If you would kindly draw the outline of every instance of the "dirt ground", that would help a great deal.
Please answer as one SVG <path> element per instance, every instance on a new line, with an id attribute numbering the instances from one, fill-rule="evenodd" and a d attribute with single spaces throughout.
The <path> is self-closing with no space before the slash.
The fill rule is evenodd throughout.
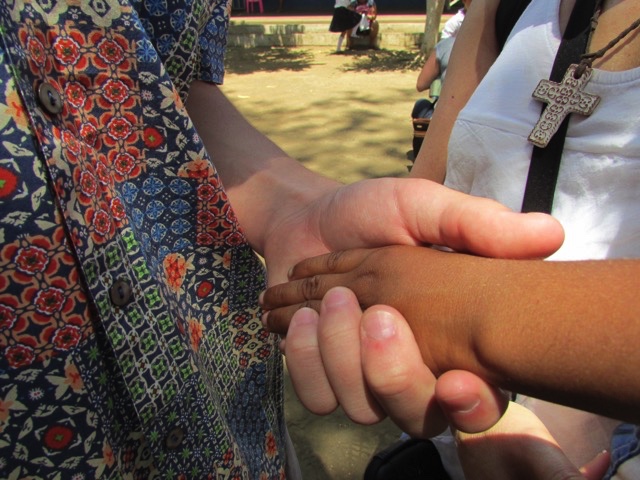
<path id="1" fill-rule="evenodd" d="M 415 87 L 418 70 L 410 65 L 418 52 L 358 50 L 336 55 L 329 47 L 309 47 L 296 49 L 277 48 L 265 49 L 232 49 L 229 54 L 224 90 L 229 97 L 254 125 L 307 167 L 346 183 L 365 178 L 403 175 L 407 174 L 407 151 L 411 149 L 412 130 L 410 114 L 414 102 L 418 97 Z"/>
<path id="2" fill-rule="evenodd" d="M 417 52 L 361 50 L 337 55 L 328 47 L 301 47 L 294 49 L 281 48 L 261 49 L 230 49 L 228 56 L 224 92 L 254 125 L 292 156 L 311 169 L 345 183 L 375 177 L 407 175 L 412 137 L 410 114 L 414 101 L 419 97 L 414 89 L 420 63 L 415 61 Z M 305 480 L 342 480 L 361 479 L 369 459 L 374 452 L 396 441 L 401 433 L 387 420 L 376 426 L 365 427 L 353 425 L 340 410 L 327 417 L 318 417 L 307 412 L 297 401 L 291 387 L 287 384 L 286 414 L 291 435 L 299 456 Z"/>

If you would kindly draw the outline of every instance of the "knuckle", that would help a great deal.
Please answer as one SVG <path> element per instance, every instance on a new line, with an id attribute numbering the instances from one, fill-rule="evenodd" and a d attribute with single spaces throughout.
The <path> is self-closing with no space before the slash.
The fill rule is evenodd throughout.
<path id="1" fill-rule="evenodd" d="M 375 303 L 381 303 L 382 297 L 384 290 L 381 286 L 382 284 L 382 280 L 376 271 L 368 269 L 362 269 L 352 281 L 351 288 L 356 293 L 361 306 L 366 308 L 371 306 Z"/>
<path id="2" fill-rule="evenodd" d="M 389 399 L 394 398 L 401 398 L 411 392 L 415 379 L 409 370 L 405 368 L 397 366 L 384 373 L 386 375 L 377 375 L 373 374 L 368 377 L 370 387 L 378 395 Z"/>
<path id="3" fill-rule="evenodd" d="M 329 272 L 333 272 L 338 271 L 343 257 L 347 253 L 343 251 L 335 251 L 337 252 L 332 252 L 327 255 L 326 262 L 326 267 Z"/>
<path id="4" fill-rule="evenodd" d="M 353 411 L 347 411 L 345 412 L 348 418 L 353 422 L 357 424 L 365 426 L 369 426 L 377 424 L 384 420 L 387 416 L 381 408 L 371 408 L 363 408 Z"/>
<path id="5" fill-rule="evenodd" d="M 300 292 L 302 296 L 307 302 L 317 298 L 320 291 L 321 285 L 321 281 L 320 276 L 316 275 L 311 277 L 306 278 L 301 282 L 300 287 Z"/>

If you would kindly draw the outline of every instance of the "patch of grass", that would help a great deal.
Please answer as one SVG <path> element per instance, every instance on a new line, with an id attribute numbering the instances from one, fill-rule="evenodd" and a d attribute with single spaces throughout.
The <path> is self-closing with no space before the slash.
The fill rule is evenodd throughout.
<path id="1" fill-rule="evenodd" d="M 344 71 L 364 71 L 372 73 L 386 71 L 401 71 L 414 70 L 421 67 L 424 60 L 422 55 L 419 53 L 401 50 L 371 50 L 361 51 L 355 50 L 350 52 L 354 52 L 357 57 L 353 63 L 344 67 Z"/>
<path id="2" fill-rule="evenodd" d="M 306 50 L 297 50 L 285 47 L 253 47 L 249 48 L 237 47 L 228 47 L 225 63 L 227 72 L 238 74 L 249 74 L 260 71 L 265 72 L 273 72 L 281 70 L 297 71 L 301 71 L 310 67 L 313 61 L 314 57 L 312 53 Z"/>

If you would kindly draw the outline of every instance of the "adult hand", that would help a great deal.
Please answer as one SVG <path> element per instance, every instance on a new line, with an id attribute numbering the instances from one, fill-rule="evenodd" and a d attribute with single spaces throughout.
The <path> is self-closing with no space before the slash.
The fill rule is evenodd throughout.
<path id="1" fill-rule="evenodd" d="M 208 151 L 215 152 L 215 165 L 233 207 L 227 215 L 237 215 L 245 235 L 253 248 L 266 259 L 270 285 L 286 281 L 287 271 L 296 263 L 306 258 L 338 250 L 396 244 L 421 245 L 435 243 L 482 255 L 520 258 L 547 255 L 556 250 L 563 241 L 563 232 L 559 224 L 549 216 L 516 214 L 489 200 L 470 197 L 423 179 L 383 179 L 367 180 L 345 186 L 311 171 L 289 156 L 250 124 L 216 86 L 206 82 L 194 82 L 190 88 L 187 109 Z"/>
<path id="2" fill-rule="evenodd" d="M 471 434 L 458 431 L 456 435 L 459 456 L 467 480 L 485 480 L 537 479 L 576 480 L 580 479 L 600 480 L 606 472 L 609 464 L 609 453 L 603 452 L 579 469 L 571 463 L 540 420 L 530 411 L 521 405 L 510 402 L 506 412 L 493 426 L 484 432 Z M 494 412 L 488 409 L 483 413 L 467 416 L 467 412 L 462 411 L 460 403 L 450 411 L 446 404 L 441 404 L 449 417 L 455 417 L 457 426 L 463 428 L 469 427 L 467 421 L 474 417 L 470 425 L 478 426 L 478 421 L 488 413 L 492 416 Z M 454 383 L 458 385 L 457 389 L 467 389 L 466 394 L 483 395 L 482 390 L 487 388 L 480 380 L 468 377 L 463 380 L 457 378 Z M 461 372 L 450 371 L 451 377 L 438 379 L 438 388 L 448 388 L 447 383 Z M 479 410 L 477 403 L 472 409 Z"/>
<path id="3" fill-rule="evenodd" d="M 602 478 L 608 464 L 608 454 L 602 454 L 579 470 L 568 460 L 544 426 L 529 410 L 517 404 L 511 404 L 503 416 L 507 403 L 506 395 L 469 372 L 452 370 L 443 374 L 437 381 L 422 361 L 411 332 L 401 315 L 390 307 L 373 307 L 362 313 L 356 299 L 348 289 L 338 287 L 329 291 L 323 300 L 319 314 L 310 308 L 301 309 L 294 316 L 284 348 L 293 385 L 302 403 L 315 414 L 328 414 L 340 405 L 352 421 L 364 424 L 376 423 L 387 415 L 404 431 L 414 437 L 428 437 L 440 433 L 449 421 L 456 429 L 460 457 L 468 479 L 510 479 L 515 478 L 572 480 L 577 479 L 596 480 Z"/>
<path id="4" fill-rule="evenodd" d="M 455 250 L 491 257 L 512 258 L 535 258 L 549 256 L 563 243 L 564 234 L 559 222 L 547 215 L 534 213 L 528 214 L 515 213 L 494 201 L 463 194 L 424 179 L 386 179 L 364 180 L 342 187 L 328 187 L 325 183 L 311 202 L 288 201 L 278 205 L 279 210 L 268 226 L 262 251 L 267 263 L 270 285 L 285 282 L 290 267 L 303 259 L 332 251 L 363 247 L 373 247 L 396 244 L 415 245 L 443 245 Z"/>
<path id="5" fill-rule="evenodd" d="M 351 420 L 363 424 L 373 424 L 383 419 L 388 414 L 401 429 L 414 436 L 424 437 L 438 434 L 446 427 L 446 423 L 433 397 L 435 378 L 424 364 L 410 329 L 397 312 L 389 307 L 374 307 L 363 314 L 353 293 L 347 289 L 338 287 L 329 291 L 322 302 L 319 315 L 314 309 L 305 308 L 298 310 L 292 320 L 284 348 L 288 368 L 295 391 L 303 405 L 315 414 L 328 414 L 340 405 Z"/>
<path id="6" fill-rule="evenodd" d="M 469 432 L 482 432 L 496 424 L 508 404 L 507 396 L 468 372 L 452 371 L 443 374 L 437 383 L 434 375 L 424 364 L 410 328 L 402 316 L 391 307 L 374 306 L 363 313 L 354 294 L 346 288 L 337 287 L 328 291 L 322 301 L 319 313 L 309 307 L 298 310 L 293 317 L 284 347 L 288 368 L 295 390 L 302 404 L 315 414 L 322 415 L 330 413 L 340 405 L 351 420 L 363 424 L 373 424 L 388 416 L 405 432 L 416 438 L 428 437 L 438 434 L 447 426 L 447 419 L 455 426 Z"/>

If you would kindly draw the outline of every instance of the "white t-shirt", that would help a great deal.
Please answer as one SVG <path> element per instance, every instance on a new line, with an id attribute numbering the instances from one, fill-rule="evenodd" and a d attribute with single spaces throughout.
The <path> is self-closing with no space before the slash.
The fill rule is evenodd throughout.
<path id="1" fill-rule="evenodd" d="M 567 134 L 557 184 L 552 213 L 563 225 L 566 235 L 564 245 L 550 260 L 602 259 L 640 257 L 640 100 L 640 68 L 619 72 L 595 70 L 584 91 L 602 97 L 599 105 L 590 117 L 572 114 Z M 542 104 L 531 96 L 539 81 L 549 77 L 561 37 L 558 20 L 559 0 L 533 0 L 514 28 L 503 51 L 456 120 L 449 143 L 446 185 L 460 191 L 494 199 L 516 211 L 520 211 L 533 146 L 526 140 L 540 116 Z M 608 448 L 611 429 L 619 422 L 528 398 L 523 402 L 543 420 L 576 465 L 581 465 L 604 448 Z"/>
<path id="2" fill-rule="evenodd" d="M 446 22 L 441 33 L 441 39 L 443 39 L 456 36 L 465 17 L 466 11 L 464 8 L 462 8 Z"/>
<path id="3" fill-rule="evenodd" d="M 619 72 L 595 70 L 584 91 L 601 96 L 600 104 L 589 118 L 573 113 L 568 129 L 555 196 L 552 214 L 560 220 L 566 231 L 565 243 L 552 259 L 565 260 L 640 257 L 640 117 L 639 112 L 640 68 Z M 465 192 L 495 199 L 516 211 L 520 210 L 533 146 L 526 139 L 539 118 L 542 104 L 531 96 L 539 80 L 548 78 L 560 40 L 558 21 L 558 0 L 534 0 L 514 28 L 507 45 L 457 119 L 450 139 L 446 185 Z"/>

